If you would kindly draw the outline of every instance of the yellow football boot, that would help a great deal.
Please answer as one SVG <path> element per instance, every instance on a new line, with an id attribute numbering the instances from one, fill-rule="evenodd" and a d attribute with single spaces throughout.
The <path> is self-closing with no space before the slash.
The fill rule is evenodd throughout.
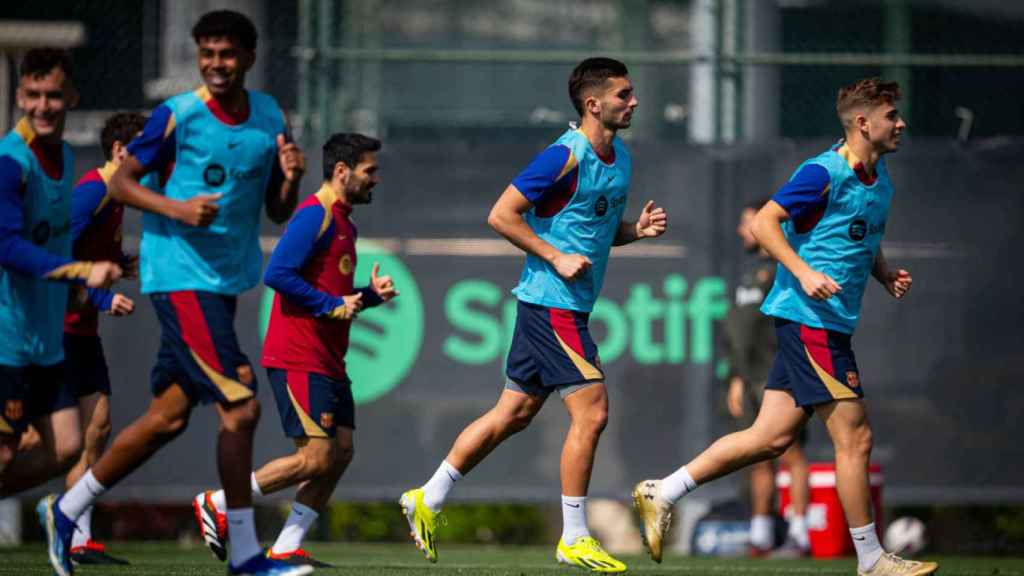
<path id="1" fill-rule="evenodd" d="M 423 552 L 427 560 L 433 563 L 437 563 L 436 532 L 438 514 L 425 505 L 423 499 L 424 491 L 420 488 L 404 492 L 400 499 L 400 504 L 410 527 L 410 534 L 418 548 Z"/>
<path id="2" fill-rule="evenodd" d="M 580 567 L 597 573 L 614 573 L 625 572 L 627 569 L 626 565 L 609 555 L 594 538 L 587 536 L 579 537 L 572 545 L 567 545 L 564 541 L 560 540 L 557 547 L 556 556 L 558 562 Z"/>

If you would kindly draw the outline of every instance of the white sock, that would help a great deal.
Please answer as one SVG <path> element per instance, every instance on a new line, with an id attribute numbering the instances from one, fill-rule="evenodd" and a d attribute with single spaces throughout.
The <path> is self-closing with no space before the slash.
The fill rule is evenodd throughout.
<path id="1" fill-rule="evenodd" d="M 682 497 L 696 489 L 697 485 L 684 466 L 662 480 L 661 489 L 661 496 L 669 504 L 675 504 Z"/>
<path id="2" fill-rule="evenodd" d="M 750 542 L 752 546 L 762 550 L 768 550 L 773 548 L 774 539 L 773 536 L 773 520 L 771 516 L 767 515 L 756 515 L 751 517 L 750 526 Z"/>
<path id="3" fill-rule="evenodd" d="M 788 538 L 792 538 L 801 549 L 806 550 L 810 548 L 809 538 L 806 520 L 806 515 L 794 515 L 789 518 Z"/>
<path id="4" fill-rule="evenodd" d="M 258 496 L 262 496 L 264 495 L 256 479 L 256 475 L 255 471 L 251 473 L 250 479 L 252 494 Z"/>
<path id="5" fill-rule="evenodd" d="M 307 533 L 318 517 L 318 512 L 298 502 L 294 502 L 290 513 L 272 549 L 273 553 L 280 554 L 294 551 L 301 547 L 302 541 Z"/>
<path id="6" fill-rule="evenodd" d="M 590 535 L 587 525 L 586 514 L 586 496 L 569 496 L 561 495 L 563 523 L 562 541 L 567 545 L 572 545 L 578 538 Z"/>
<path id="7" fill-rule="evenodd" d="M 261 549 L 258 542 L 255 529 L 253 507 L 238 509 L 228 509 L 226 513 L 228 522 L 228 536 L 230 543 L 230 564 L 235 567 L 239 567 L 253 557 L 261 554 Z"/>
<path id="8" fill-rule="evenodd" d="M 219 489 L 211 495 L 211 499 L 216 509 L 221 512 L 227 510 L 226 495 L 223 489 Z M 254 496 L 264 496 L 256 480 L 255 472 L 253 472 L 250 477 L 251 491 Z"/>
<path id="9" fill-rule="evenodd" d="M 442 463 L 428 482 L 423 486 L 424 494 L 424 504 L 429 508 L 435 512 L 439 511 L 443 504 L 448 494 L 458 480 L 462 479 L 463 475 L 446 461 L 442 461 Z"/>
<path id="10" fill-rule="evenodd" d="M 214 492 L 211 496 L 211 500 L 213 504 L 217 511 L 222 513 L 227 510 L 226 495 L 223 489 L 221 489 Z"/>
<path id="11" fill-rule="evenodd" d="M 858 559 L 858 566 L 861 571 L 871 570 L 884 552 L 878 540 L 874 522 L 862 527 L 850 529 Z"/>
<path id="12" fill-rule="evenodd" d="M 58 506 L 61 511 L 68 519 L 75 521 L 83 514 L 86 509 L 91 507 L 96 500 L 108 490 L 97 481 L 90 469 L 61 497 Z"/>
<path id="13" fill-rule="evenodd" d="M 91 521 L 93 506 L 89 506 L 76 520 L 76 529 L 72 536 L 72 548 L 83 546 L 91 539 Z"/>

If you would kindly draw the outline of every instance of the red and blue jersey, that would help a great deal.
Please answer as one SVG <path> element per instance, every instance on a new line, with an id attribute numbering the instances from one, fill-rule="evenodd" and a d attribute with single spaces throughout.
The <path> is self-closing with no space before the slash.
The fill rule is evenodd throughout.
<path id="1" fill-rule="evenodd" d="M 347 351 L 351 321 L 339 318 L 344 306 L 343 296 L 355 293 L 353 278 L 356 266 L 356 227 L 350 219 L 351 207 L 339 200 L 330 186 L 325 184 L 317 193 L 307 198 L 297 209 L 271 256 L 264 277 L 265 284 L 276 291 L 264 345 L 262 363 L 264 367 L 316 373 L 337 379 L 346 378 L 345 355 Z M 364 307 L 380 304 L 380 299 L 371 288 L 360 289 Z"/>
<path id="2" fill-rule="evenodd" d="M 122 237 L 123 204 L 112 199 L 106 186 L 118 167 L 109 161 L 103 167 L 91 170 L 80 179 L 72 192 L 71 231 L 73 242 L 72 252 L 75 259 L 86 261 L 106 261 L 119 262 L 123 260 Z M 113 296 L 111 292 L 104 290 L 89 290 L 89 303 L 76 306 L 68 310 L 64 322 L 64 332 L 86 336 L 97 336 L 98 322 L 98 311 L 110 309 Z"/>

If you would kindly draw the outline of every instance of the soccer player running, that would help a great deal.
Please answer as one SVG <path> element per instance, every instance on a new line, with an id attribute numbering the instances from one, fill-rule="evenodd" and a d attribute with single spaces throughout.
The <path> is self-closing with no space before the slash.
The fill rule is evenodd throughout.
<path id="1" fill-rule="evenodd" d="M 760 201 L 743 207 L 736 230 L 747 256 L 736 291 L 734 304 L 724 322 L 725 347 L 731 371 L 726 396 L 727 409 L 740 429 L 748 428 L 754 423 L 777 349 L 773 319 L 760 311 L 760 306 L 774 283 L 775 271 L 770 255 L 761 247 L 751 230 L 756 213 L 767 201 Z M 796 557 L 808 555 L 810 546 L 806 522 L 806 511 L 808 500 L 808 464 L 802 448 L 806 440 L 806 428 L 803 428 L 794 443 L 778 459 L 787 466 L 792 479 L 790 486 L 791 508 L 786 539 L 782 546 L 774 550 L 774 521 L 771 510 L 775 486 L 773 465 L 769 460 L 750 465 L 749 492 L 751 513 L 750 528 L 750 556 Z"/>
<path id="2" fill-rule="evenodd" d="M 273 252 L 264 276 L 266 285 L 276 290 L 261 362 L 267 369 L 285 434 L 294 440 L 296 453 L 271 461 L 252 474 L 251 487 L 255 495 L 269 494 L 299 484 L 292 510 L 267 557 L 294 564 L 330 567 L 302 550 L 302 541 L 326 504 L 353 456 L 354 402 L 345 362 L 351 323 L 361 309 L 378 305 L 399 295 L 390 276 L 378 276 L 379 266 L 374 263 L 369 287 L 354 289 L 357 229 L 350 216 L 356 205 L 371 203 L 373 188 L 379 183 L 378 140 L 356 133 L 333 134 L 323 146 L 324 179 L 321 188 L 301 204 Z M 201 536 L 219 560 L 225 557 L 224 511 L 227 503 L 223 489 L 198 494 L 193 503 Z"/>
<path id="3" fill-rule="evenodd" d="M 109 450 L 62 497 L 47 496 L 37 509 L 47 534 L 49 559 L 58 576 L 72 573 L 69 550 L 74 523 L 95 500 L 142 464 L 185 429 L 195 403 L 215 403 L 220 422 L 217 452 L 221 481 L 226 491 L 228 529 L 232 541 L 228 574 L 294 575 L 311 573 L 312 567 L 287 565 L 264 557 L 256 538 L 248 476 L 252 466 L 252 436 L 259 414 L 255 378 L 249 361 L 239 348 L 233 324 L 237 295 L 259 283 L 262 260 L 258 237 L 261 205 L 273 222 L 284 223 L 294 208 L 305 159 L 295 144 L 286 142 L 285 116 L 270 95 L 244 89 L 245 78 L 255 59 L 257 32 L 250 19 L 235 11 L 213 11 L 202 16 L 191 32 L 198 46 L 198 68 L 204 84 L 198 90 L 172 97 L 154 110 L 141 135 L 129 144 L 127 156 L 109 184 L 114 199 L 144 211 L 140 271 L 142 292 L 149 294 L 162 327 L 162 343 L 150 380 L 155 397 L 146 412 L 118 435 Z M 163 176 L 162 193 L 142 186 L 139 181 L 151 171 Z"/>
<path id="4" fill-rule="evenodd" d="M 633 493 L 652 557 L 659 561 L 672 505 L 696 487 L 748 465 L 782 455 L 812 414 L 822 418 L 835 447 L 837 489 L 857 552 L 859 575 L 923 575 L 937 571 L 937 563 L 907 561 L 881 549 L 872 517 L 868 475 L 872 436 L 851 341 L 869 275 L 874 276 L 895 299 L 903 298 L 913 283 L 907 270 L 890 268 L 880 247 L 893 191 L 883 156 L 898 149 L 905 124 L 894 105 L 900 96 L 898 84 L 871 78 L 841 88 L 837 100 L 837 110 L 846 138 L 825 152 L 804 162 L 790 179 L 756 215 L 752 230 L 760 245 L 779 262 L 775 284 L 761 309 L 776 320 L 778 351 L 757 419 L 750 428 L 721 438 L 693 460 L 664 479 L 638 482 Z"/>
<path id="5" fill-rule="evenodd" d="M 463 430 L 431 479 L 424 486 L 403 493 L 400 502 L 416 543 L 430 562 L 437 562 L 437 517 L 452 487 L 504 440 L 527 426 L 553 390 L 560 394 L 572 421 L 560 460 L 563 530 L 555 555 L 562 562 L 600 572 L 623 572 L 627 567 L 609 555 L 589 533 L 585 513 L 586 498 L 599 436 L 607 423 L 608 397 L 596 347 L 588 330 L 589 314 L 600 292 L 611 247 L 662 234 L 668 225 L 666 212 L 648 201 L 636 222 L 622 220 L 631 176 L 631 156 L 616 132 L 628 128 L 638 102 L 625 65 L 609 58 L 591 58 L 579 63 L 569 78 L 569 96 L 581 119 L 579 128 L 573 127 L 540 154 L 504 191 L 491 210 L 487 223 L 527 254 L 525 268 L 513 293 L 518 297 L 517 320 L 506 369 L 507 382 L 495 406 Z"/>
<path id="6" fill-rule="evenodd" d="M 82 454 L 66 478 L 66 486 L 70 489 L 99 458 L 105 448 L 111 430 L 110 409 L 111 386 L 101 338 L 98 334 L 98 312 L 102 311 L 111 316 L 125 316 L 134 312 L 134 302 L 124 294 L 95 289 L 89 292 L 88 301 L 71 301 L 64 322 L 64 346 L 68 379 L 76 393 L 82 422 L 84 442 Z M 125 277 L 137 275 L 137 258 L 122 252 L 122 232 L 123 204 L 111 198 L 108 188 L 109 181 L 126 156 L 128 143 L 142 131 L 147 118 L 138 113 L 119 113 L 108 118 L 102 129 L 100 139 L 106 162 L 103 166 L 89 171 L 80 179 L 73 192 L 71 221 L 74 258 L 84 260 L 108 260 L 122 263 Z M 92 539 L 91 522 L 93 507 L 89 506 L 77 520 L 70 551 L 73 562 L 80 564 L 128 564 L 106 553 L 104 545 Z"/>
<path id="7" fill-rule="evenodd" d="M 23 115 L 13 130 L 0 141 L 0 497 L 7 497 L 38 485 L 66 471 L 75 463 L 81 449 L 81 429 L 76 399 L 65 377 L 62 327 L 71 283 L 95 288 L 108 286 L 122 276 L 120 266 L 109 261 L 93 262 L 72 259 L 71 210 L 74 160 L 70 146 L 62 140 L 67 110 L 77 104 L 70 55 L 59 49 L 29 49 L 20 65 L 16 101 Z M 31 423 L 41 438 L 35 448 L 16 455 L 20 438 Z"/>

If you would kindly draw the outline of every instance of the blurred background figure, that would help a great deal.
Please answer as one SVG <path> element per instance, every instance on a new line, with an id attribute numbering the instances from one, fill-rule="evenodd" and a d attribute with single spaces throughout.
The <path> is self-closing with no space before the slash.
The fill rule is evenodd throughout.
<path id="1" fill-rule="evenodd" d="M 760 311 L 761 304 L 774 282 L 775 263 L 759 244 L 750 229 L 755 215 L 767 200 L 763 199 L 746 204 L 740 214 L 736 231 L 742 242 L 744 252 L 740 278 L 735 290 L 734 305 L 726 316 L 723 335 L 730 371 L 726 395 L 727 411 L 735 421 L 737 430 L 746 429 L 752 425 L 758 413 L 765 385 L 773 363 L 777 347 L 773 320 Z M 803 448 L 808 433 L 804 427 L 797 440 L 778 460 L 789 469 L 792 476 L 791 493 L 792 501 L 787 515 L 788 527 L 785 542 L 775 551 L 775 517 L 772 513 L 773 496 L 775 492 L 774 469 L 771 460 L 751 465 L 749 472 L 750 538 L 750 555 L 807 556 L 809 549 L 806 515 L 808 496 L 808 464 Z"/>

